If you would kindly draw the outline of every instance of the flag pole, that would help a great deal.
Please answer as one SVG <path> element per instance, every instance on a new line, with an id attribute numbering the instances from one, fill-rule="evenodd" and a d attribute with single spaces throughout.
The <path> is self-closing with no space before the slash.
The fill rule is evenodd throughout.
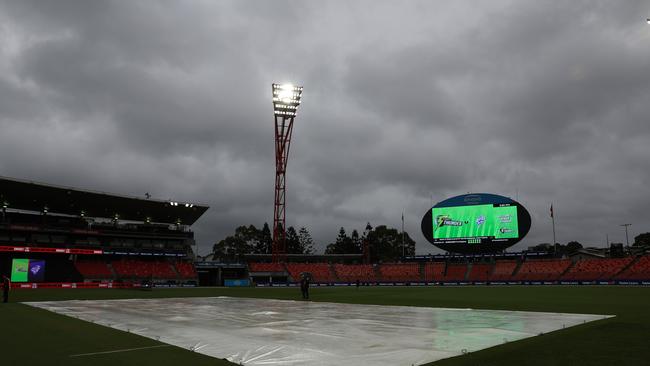
<path id="1" fill-rule="evenodd" d="M 556 239 L 555 224 L 553 208 L 553 204 L 551 204 L 550 213 L 550 215 L 552 219 L 553 240 L 554 254 L 556 251 L 556 246 L 557 242 Z"/>
<path id="2" fill-rule="evenodd" d="M 402 216 L 402 243 L 403 253 L 403 257 L 405 257 L 405 249 L 404 232 L 404 211 L 403 209 Z"/>

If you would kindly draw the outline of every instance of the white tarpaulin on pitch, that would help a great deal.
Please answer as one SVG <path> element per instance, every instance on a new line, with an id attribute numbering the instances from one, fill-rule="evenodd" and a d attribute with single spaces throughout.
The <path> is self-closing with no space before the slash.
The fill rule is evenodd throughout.
<path id="1" fill-rule="evenodd" d="M 400 365 L 411 366 L 472 352 L 501 344 L 608 317 L 599 315 L 415 307 L 366 305 L 222 297 L 207 298 L 186 298 L 37 302 L 27 304 L 137 334 L 208 355 L 247 365 Z"/>

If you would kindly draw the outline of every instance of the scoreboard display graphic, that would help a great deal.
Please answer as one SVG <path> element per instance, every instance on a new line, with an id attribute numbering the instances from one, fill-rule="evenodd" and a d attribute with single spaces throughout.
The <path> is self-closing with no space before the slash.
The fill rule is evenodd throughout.
<path id="1" fill-rule="evenodd" d="M 469 206 L 434 208 L 432 213 L 433 221 L 433 238 L 436 240 L 483 237 L 488 238 L 515 238 L 518 236 L 517 213 L 517 206 L 504 205 L 485 205 Z"/>
<path id="2" fill-rule="evenodd" d="M 486 253 L 499 251 L 513 245 L 524 237 L 530 229 L 530 216 L 525 208 L 518 203 L 507 197 L 489 194 L 470 194 L 450 198 L 435 205 L 424 216 L 422 222 L 423 233 L 429 242 L 447 251 L 458 253 Z"/>
<path id="3" fill-rule="evenodd" d="M 45 266 L 45 260 L 25 259 L 12 259 L 11 278 L 11 282 L 41 282 L 44 280 Z"/>

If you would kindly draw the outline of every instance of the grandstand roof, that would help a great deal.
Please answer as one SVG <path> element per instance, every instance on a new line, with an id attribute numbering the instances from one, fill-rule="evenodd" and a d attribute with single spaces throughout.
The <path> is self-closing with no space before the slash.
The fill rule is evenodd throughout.
<path id="1" fill-rule="evenodd" d="M 192 225 L 209 207 L 204 205 L 181 202 L 163 201 L 159 200 L 125 196 L 79 189 L 20 180 L 12 178 L 0 177 L 0 204 L 6 203 L 8 208 L 22 210 L 41 212 L 47 207 L 47 212 L 79 216 L 83 210 L 85 217 L 107 218 L 112 219 L 117 215 L 119 220 L 145 222 L 148 217 L 151 222 L 164 223 L 175 223 L 179 220 L 184 225 Z"/>

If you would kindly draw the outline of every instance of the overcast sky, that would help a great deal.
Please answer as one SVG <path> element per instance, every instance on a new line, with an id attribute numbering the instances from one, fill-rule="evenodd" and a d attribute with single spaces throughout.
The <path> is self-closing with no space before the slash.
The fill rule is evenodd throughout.
<path id="1" fill-rule="evenodd" d="M 296 118 L 287 175 L 287 225 L 308 227 L 321 249 L 335 238 L 339 227 L 363 229 L 366 222 L 399 227 L 404 209 L 406 229 L 417 242 L 417 253 L 439 252 L 420 234 L 420 220 L 432 203 L 466 192 L 489 192 L 516 198 L 528 208 L 533 220 L 530 233 L 515 249 L 553 240 L 548 206 L 555 205 L 557 239 L 604 247 L 606 233 L 612 241 L 625 242 L 623 223 L 631 223 L 631 236 L 650 231 L 650 24 L 650 4 L 646 1 L 227 1 L 0 1 L 0 175 L 107 192 L 204 203 L 211 207 L 194 227 L 201 255 L 240 224 L 273 222 L 274 149 L 271 83 L 290 81 L 304 86 L 303 103 Z"/>

